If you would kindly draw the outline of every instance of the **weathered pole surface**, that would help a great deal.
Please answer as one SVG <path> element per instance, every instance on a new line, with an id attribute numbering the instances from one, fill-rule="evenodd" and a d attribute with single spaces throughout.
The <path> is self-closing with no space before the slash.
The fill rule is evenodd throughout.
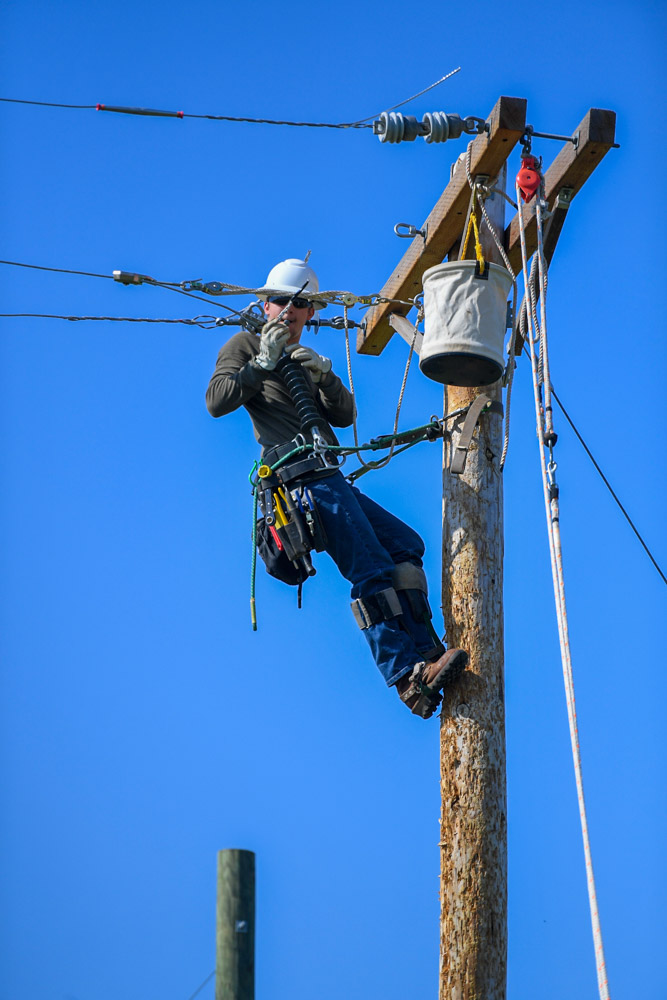
<path id="1" fill-rule="evenodd" d="M 459 684 L 444 695 L 441 722 L 441 931 L 440 1000 L 504 1000 L 506 992 L 507 920 L 507 847 L 503 647 L 503 490 L 499 464 L 502 447 L 503 421 L 498 414 L 482 414 L 470 446 L 464 474 L 457 476 L 448 471 L 464 419 L 459 417 L 445 441 L 443 487 L 443 612 L 448 631 L 448 645 L 467 649 L 471 661 Z M 445 413 L 467 405 L 482 392 L 498 401 L 502 391 L 499 383 L 481 388 L 445 387 Z M 502 240 L 504 200 L 498 194 L 485 205 Z M 502 264 L 499 253 L 481 227 L 485 259 Z"/>
<path id="2" fill-rule="evenodd" d="M 216 975 L 215 1000 L 255 1000 L 254 975 L 255 923 L 255 854 L 246 850 L 227 849 L 218 852 L 216 926 Z"/>

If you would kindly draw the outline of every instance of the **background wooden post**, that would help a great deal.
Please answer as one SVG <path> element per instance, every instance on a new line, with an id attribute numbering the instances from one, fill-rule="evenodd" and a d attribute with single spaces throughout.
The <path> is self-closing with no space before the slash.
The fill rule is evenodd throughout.
<path id="1" fill-rule="evenodd" d="M 448 471 L 464 418 L 460 418 L 445 441 L 443 488 L 443 611 L 450 645 L 467 649 L 471 662 L 461 681 L 444 695 L 441 722 L 441 933 L 440 1000 L 504 1000 L 506 992 L 507 920 L 507 863 L 502 591 L 503 545 L 502 481 L 499 464 L 502 447 L 503 421 L 499 415 L 489 414 L 481 416 L 469 450 L 464 474 L 457 476 Z M 445 413 L 470 404 L 481 392 L 501 400 L 501 382 L 482 388 L 445 387 Z M 505 201 L 498 195 L 486 202 L 487 210 L 502 241 Z M 485 258 L 499 264 L 503 261 L 483 225 L 481 233 Z"/>
<path id="2" fill-rule="evenodd" d="M 254 1000 L 255 894 L 255 853 L 245 850 L 227 849 L 218 852 L 217 875 L 216 938 L 216 977 L 215 1000 Z"/>

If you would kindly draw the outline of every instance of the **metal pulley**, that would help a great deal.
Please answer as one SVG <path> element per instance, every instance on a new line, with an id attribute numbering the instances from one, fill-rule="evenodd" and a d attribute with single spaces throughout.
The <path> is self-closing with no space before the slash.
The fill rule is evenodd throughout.
<path id="1" fill-rule="evenodd" d="M 530 202 L 540 187 L 541 179 L 541 175 L 539 171 L 539 162 L 533 155 L 526 155 L 522 157 L 522 165 L 517 175 L 517 184 L 522 195 L 523 199 L 526 203 Z"/>
<path id="2" fill-rule="evenodd" d="M 383 112 L 373 124 L 373 131 L 379 138 L 381 142 L 397 143 L 403 141 L 413 141 L 418 136 L 422 136 L 427 143 L 439 143 L 451 138 L 459 138 L 463 132 L 470 134 L 480 134 L 488 129 L 485 120 L 474 116 L 462 118 L 457 114 L 437 111 L 426 113 L 420 123 L 415 116 L 403 114 L 399 112 Z"/>

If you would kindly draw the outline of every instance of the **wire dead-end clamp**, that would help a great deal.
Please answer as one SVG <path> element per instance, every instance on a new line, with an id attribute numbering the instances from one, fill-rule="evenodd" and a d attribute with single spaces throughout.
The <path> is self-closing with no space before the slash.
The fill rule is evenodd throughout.
<path id="1" fill-rule="evenodd" d="M 152 282 L 154 279 L 147 275 L 119 270 L 114 270 L 112 273 L 114 280 L 126 285 L 138 285 L 143 284 L 144 281 Z"/>

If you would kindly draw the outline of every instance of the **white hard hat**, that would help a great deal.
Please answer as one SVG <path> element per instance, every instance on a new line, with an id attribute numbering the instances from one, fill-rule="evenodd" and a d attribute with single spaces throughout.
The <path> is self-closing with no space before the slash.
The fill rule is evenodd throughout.
<path id="1" fill-rule="evenodd" d="M 280 262 L 272 268 L 268 275 L 264 286 L 258 290 L 259 298 L 265 300 L 273 296 L 290 295 L 301 292 L 302 297 L 309 299 L 316 310 L 325 308 L 328 303 L 317 299 L 316 295 L 319 290 L 319 283 L 316 275 L 312 268 L 302 259 L 292 258 Z"/>

